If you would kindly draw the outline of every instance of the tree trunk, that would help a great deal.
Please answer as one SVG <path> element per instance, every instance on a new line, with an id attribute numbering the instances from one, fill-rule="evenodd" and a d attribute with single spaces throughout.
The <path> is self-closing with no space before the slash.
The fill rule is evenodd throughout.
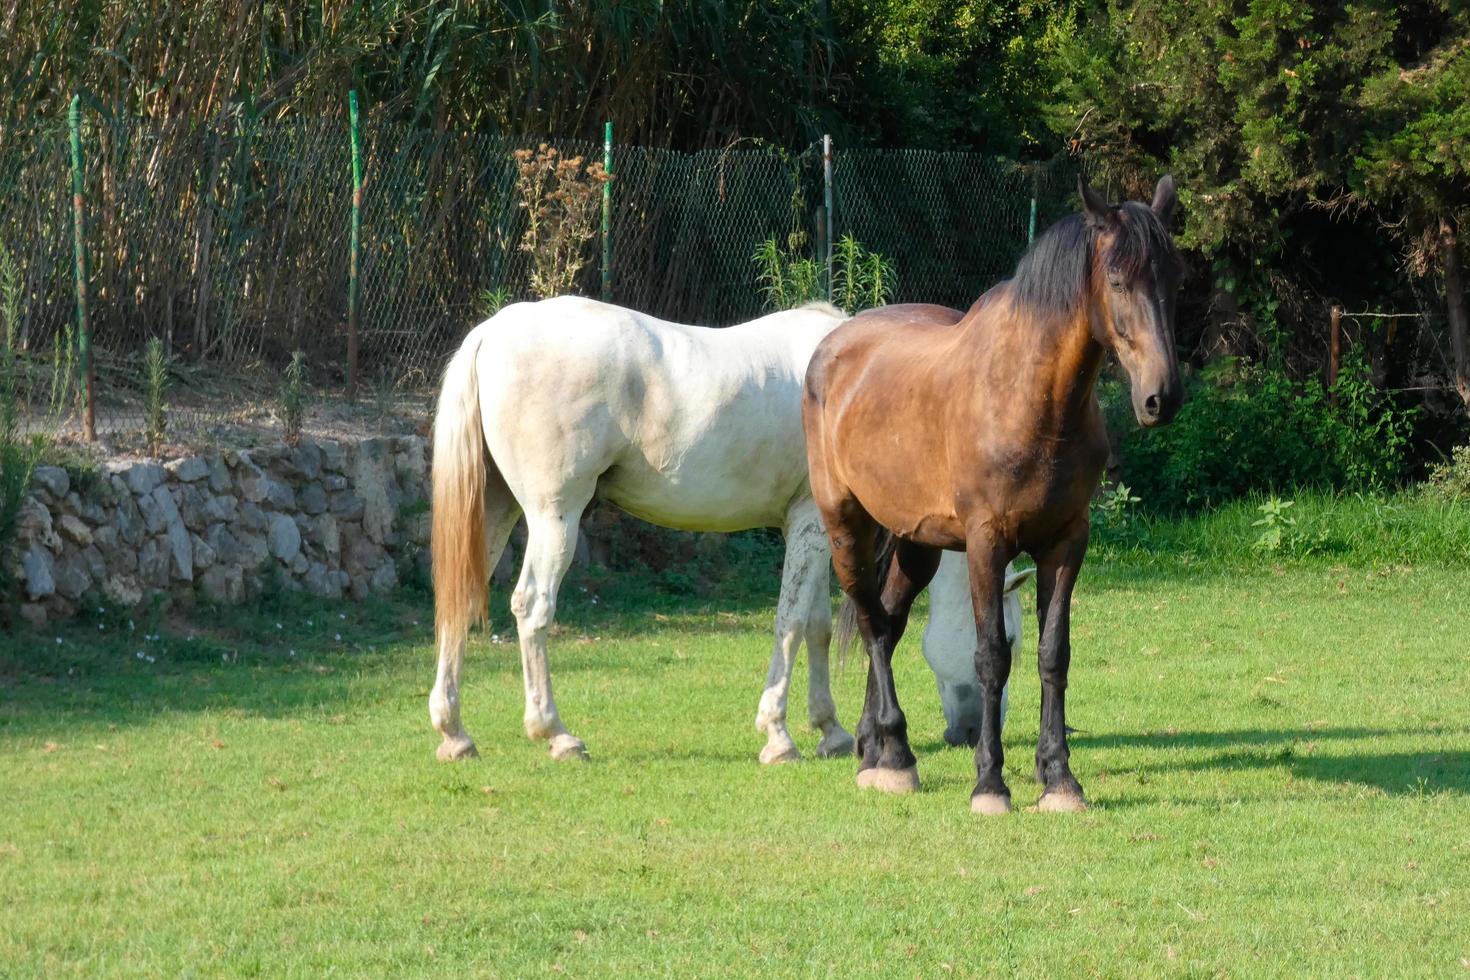
<path id="1" fill-rule="evenodd" d="M 1470 411 L 1470 328 L 1467 324 L 1467 312 L 1455 226 L 1449 218 L 1441 217 L 1439 231 L 1440 257 L 1444 278 L 1447 318 L 1454 360 L 1454 385 L 1469 413 Z"/>

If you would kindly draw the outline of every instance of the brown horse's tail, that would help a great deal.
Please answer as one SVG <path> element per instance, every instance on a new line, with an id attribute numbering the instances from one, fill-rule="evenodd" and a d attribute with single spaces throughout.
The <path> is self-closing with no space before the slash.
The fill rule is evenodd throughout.
<path id="1" fill-rule="evenodd" d="M 848 653 L 857 637 L 856 607 L 850 596 L 844 596 L 834 628 L 834 642 L 838 655 L 839 667 L 845 667 Z M 897 548 L 898 539 L 887 529 L 880 526 L 876 529 L 875 546 L 875 568 L 880 590 L 887 579 Z"/>
<path id="2" fill-rule="evenodd" d="M 484 622 L 487 616 L 487 589 L 490 571 L 486 551 L 486 495 L 487 467 L 492 466 L 482 427 L 476 360 L 481 347 L 480 338 L 472 334 L 451 360 L 445 372 L 438 400 L 433 434 L 431 551 L 435 600 L 436 638 L 440 644 L 458 645 L 474 622 Z"/>

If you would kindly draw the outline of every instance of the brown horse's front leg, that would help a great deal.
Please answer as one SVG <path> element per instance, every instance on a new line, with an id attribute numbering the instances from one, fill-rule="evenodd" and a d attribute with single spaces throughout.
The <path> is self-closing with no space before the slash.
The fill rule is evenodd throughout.
<path id="1" fill-rule="evenodd" d="M 1083 791 L 1070 769 L 1065 720 L 1065 698 L 1071 654 L 1070 641 L 1070 608 L 1072 591 L 1084 559 L 1088 541 L 1088 524 L 1084 518 L 1074 526 L 1046 552 L 1038 555 L 1038 664 L 1041 683 L 1041 719 L 1036 761 L 1037 776 L 1045 789 L 1037 807 L 1044 811 L 1080 811 L 1086 809 Z"/>
<path id="2" fill-rule="evenodd" d="M 975 754 L 977 782 L 970 801 L 973 812 L 989 815 L 1003 814 L 1011 810 L 1010 791 L 1003 778 L 1004 751 L 1001 742 L 1001 701 L 1011 668 L 1011 649 L 1005 634 L 1002 601 L 1006 565 L 1013 556 L 982 536 L 971 535 L 967 543 L 970 582 L 978 641 L 975 662 L 981 697 L 980 732 Z"/>

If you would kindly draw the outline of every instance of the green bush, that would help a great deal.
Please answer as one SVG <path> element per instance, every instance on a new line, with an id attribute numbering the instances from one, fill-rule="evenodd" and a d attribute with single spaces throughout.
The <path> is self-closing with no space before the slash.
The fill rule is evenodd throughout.
<path id="1" fill-rule="evenodd" d="M 1361 567 L 1418 566 L 1450 566 L 1463 568 L 1470 564 L 1470 502 L 1440 500 L 1418 492 L 1386 495 L 1329 493 L 1308 490 L 1289 500 L 1254 493 L 1193 516 L 1139 515 L 1132 522 L 1127 540 L 1095 534 L 1089 560 L 1120 560 L 1181 570 L 1189 568 L 1252 567 L 1262 563 L 1317 563 Z"/>
<path id="2" fill-rule="evenodd" d="M 1470 500 L 1470 444 L 1457 447 L 1453 451 L 1452 458 L 1436 465 L 1431 471 L 1424 485 L 1424 493 L 1445 500 Z"/>
<path id="3" fill-rule="evenodd" d="M 1172 425 L 1150 430 L 1140 429 L 1133 420 L 1125 387 L 1112 382 L 1102 390 L 1122 477 L 1142 499 L 1144 507 L 1156 512 L 1192 512 L 1255 492 L 1267 493 L 1302 488 L 1374 492 L 1395 486 L 1405 474 L 1412 417 L 1374 387 L 1362 358 L 1353 353 L 1346 359 L 1334 390 L 1339 400 L 1334 407 L 1327 391 L 1314 382 L 1297 383 L 1275 368 L 1246 365 L 1224 358 L 1189 382 L 1187 402 Z"/>
<path id="4" fill-rule="evenodd" d="M 890 259 L 867 248 L 850 235 L 845 235 L 834 245 L 830 301 L 850 314 L 883 305 L 891 300 L 897 285 L 897 270 Z M 752 258 L 757 266 L 757 278 L 769 309 L 780 310 L 794 308 L 808 302 L 828 299 L 826 271 L 817 259 L 781 249 L 773 237 L 759 244 Z"/>

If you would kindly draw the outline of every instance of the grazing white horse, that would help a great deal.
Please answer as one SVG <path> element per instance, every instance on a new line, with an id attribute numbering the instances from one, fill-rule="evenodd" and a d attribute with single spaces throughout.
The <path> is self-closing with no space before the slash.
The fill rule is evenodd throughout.
<path id="1" fill-rule="evenodd" d="M 809 651 L 808 717 L 821 734 L 818 756 L 851 754 L 855 740 L 838 722 L 828 680 L 831 615 L 828 541 L 810 494 L 800 408 L 802 379 L 814 348 L 846 315 L 827 304 L 814 304 L 722 330 L 682 325 L 587 299 L 566 297 L 508 306 L 470 332 L 445 371 L 434 428 L 432 536 L 438 672 L 429 700 L 430 719 L 442 738 L 437 757 L 449 761 L 476 753 L 460 719 L 460 686 L 468 626 L 485 616 L 487 582 L 518 519 L 524 514 L 528 535 L 524 563 L 510 602 L 519 634 L 525 692 L 524 728 L 529 738 L 547 740 L 554 759 L 583 758 L 585 744 L 565 728 L 553 698 L 546 647 L 559 587 L 572 559 L 581 514 L 595 494 L 651 523 L 684 530 L 729 532 L 759 527 L 781 527 L 786 543 L 772 657 L 755 724 L 768 737 L 759 759 L 768 764 L 800 758 L 786 725 L 788 688 L 795 658 L 804 639 Z M 957 617 L 971 617 L 964 563 L 960 561 Z M 974 635 L 955 654 L 973 665 Z"/>
<path id="2" fill-rule="evenodd" d="M 938 572 L 929 587 L 930 610 L 922 641 L 924 657 L 935 675 L 943 711 L 947 724 L 944 736 L 949 745 L 975 745 L 978 740 L 983 703 L 976 673 L 974 651 L 979 648 L 968 581 L 968 567 L 964 553 L 945 551 Z M 1003 618 L 1005 634 L 1014 658 L 1020 655 L 1022 638 L 1021 606 L 1016 591 L 1036 574 L 1033 567 L 1016 573 L 1008 569 L 1003 591 Z M 1008 683 L 1001 693 L 1001 723 L 1003 727 L 1008 704 Z"/>

